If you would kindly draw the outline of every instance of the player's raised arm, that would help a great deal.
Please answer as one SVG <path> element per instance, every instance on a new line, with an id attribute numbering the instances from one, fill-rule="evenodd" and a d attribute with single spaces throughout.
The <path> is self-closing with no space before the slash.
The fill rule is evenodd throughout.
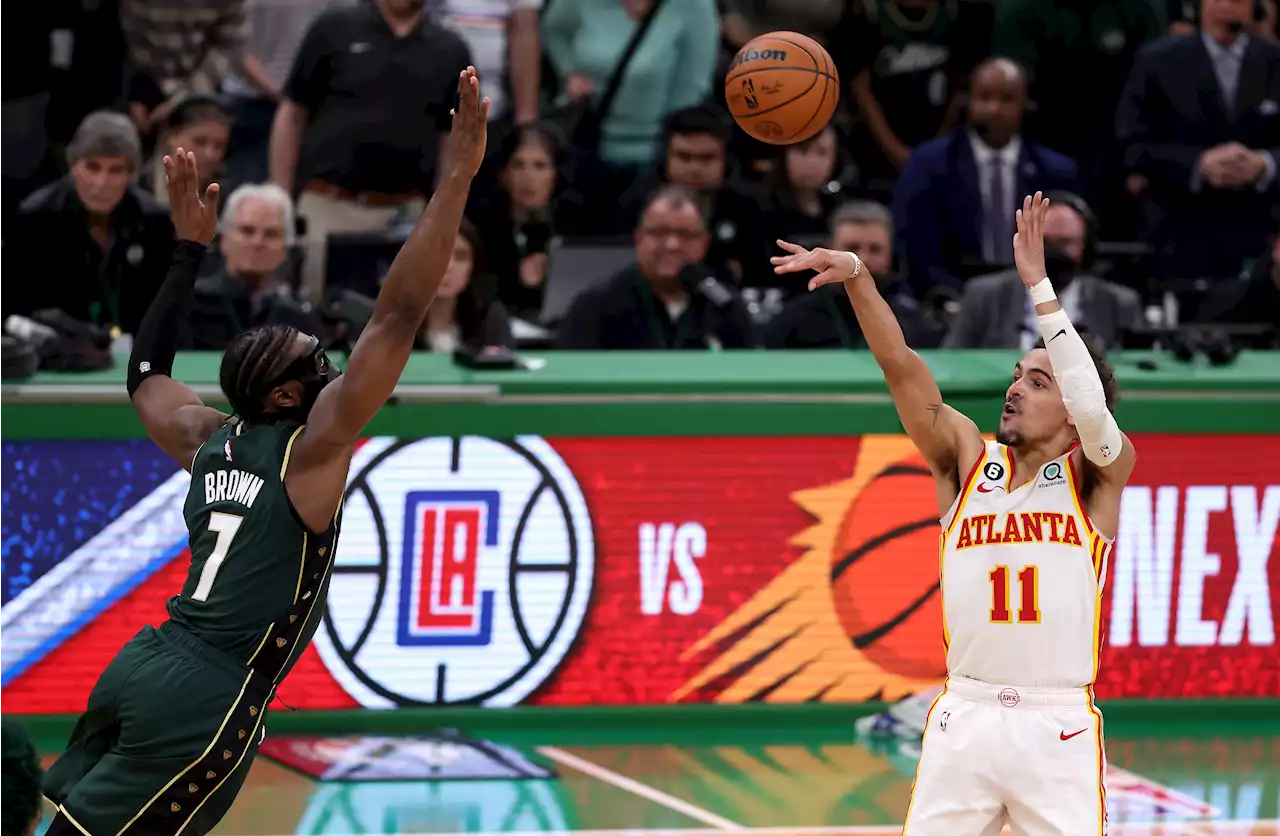
<path id="1" fill-rule="evenodd" d="M 135 334 L 127 376 L 127 390 L 151 440 L 188 470 L 198 449 L 228 416 L 204 404 L 192 389 L 171 377 L 173 364 L 181 339 L 181 332 L 189 314 L 198 268 L 216 232 L 219 185 L 211 184 L 202 196 L 194 153 L 178 148 L 173 156 L 163 157 L 171 215 L 178 240 L 166 278 Z"/>
<path id="2" fill-rule="evenodd" d="M 1048 352 L 1055 382 L 1060 392 L 1064 405 L 1080 439 L 1085 464 L 1102 485 L 1119 489 L 1128 480 L 1136 463 L 1136 454 L 1131 441 L 1123 434 L 1108 407 L 1103 383 L 1088 348 L 1060 304 L 1046 274 L 1044 255 L 1044 220 L 1051 201 L 1038 192 L 1025 198 L 1023 208 L 1017 212 L 1014 248 L 1016 266 L 1035 306 L 1038 328 Z"/>
<path id="3" fill-rule="evenodd" d="M 880 296 L 874 279 L 856 255 L 827 249 L 808 250 L 795 244 L 779 241 L 778 245 L 791 254 L 771 258 L 776 273 L 792 273 L 812 270 L 819 274 L 808 281 L 811 291 L 823 285 L 842 282 L 869 348 L 884 374 L 900 419 L 906 431 L 937 477 L 958 480 L 964 475 L 960 470 L 971 466 L 982 451 L 983 442 L 979 431 L 971 420 L 943 403 L 941 393 L 926 363 L 907 344 L 898 322 L 888 303 Z"/>
<path id="4" fill-rule="evenodd" d="M 471 183 L 484 157 L 489 99 L 481 99 L 479 83 L 473 67 L 459 74 L 460 99 L 446 144 L 445 162 L 437 188 L 419 222 L 395 258 L 379 292 L 372 317 L 356 343 L 343 375 L 323 390 L 310 413 L 306 429 L 294 451 L 305 459 L 311 451 L 326 457 L 325 450 L 352 444 L 365 426 L 391 396 L 413 348 L 415 338 L 447 268 L 466 205 Z"/>

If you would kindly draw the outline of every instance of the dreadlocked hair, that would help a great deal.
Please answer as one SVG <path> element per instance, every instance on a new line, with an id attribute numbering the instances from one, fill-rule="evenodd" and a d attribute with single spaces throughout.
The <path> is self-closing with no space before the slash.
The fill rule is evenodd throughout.
<path id="1" fill-rule="evenodd" d="M 0 835 L 5 836 L 24 836 L 30 829 L 40 812 L 42 771 L 35 747 L 25 729 L 8 717 L 4 717 L 0 729 L 0 747 L 2 755 L 0 805 Z"/>
<path id="2" fill-rule="evenodd" d="M 1113 367 L 1107 358 L 1106 350 L 1099 341 L 1090 333 L 1082 327 L 1077 330 L 1086 347 L 1103 387 L 1106 405 L 1109 411 L 1113 412 L 1120 399 L 1120 391 Z M 1038 349 L 1047 347 L 1043 337 L 1037 341 L 1034 347 Z"/>
<path id="3" fill-rule="evenodd" d="M 270 390 L 270 384 L 285 365 L 285 350 L 295 339 L 299 331 L 292 326 L 276 324 L 252 328 L 236 337 L 226 349 L 220 367 L 219 383 L 235 414 L 246 421 L 262 420 L 266 415 L 264 401 Z"/>

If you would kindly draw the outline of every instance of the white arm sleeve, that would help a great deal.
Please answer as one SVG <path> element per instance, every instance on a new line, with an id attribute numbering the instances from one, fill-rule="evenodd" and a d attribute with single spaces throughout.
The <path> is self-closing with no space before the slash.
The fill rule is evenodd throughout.
<path id="1" fill-rule="evenodd" d="M 1085 457 L 1097 467 L 1106 467 L 1116 460 L 1122 450 L 1123 436 L 1107 405 L 1103 386 L 1087 347 L 1064 311 L 1037 316 L 1037 324 L 1050 356 L 1055 380 L 1061 392 L 1064 404 L 1077 429 Z"/>

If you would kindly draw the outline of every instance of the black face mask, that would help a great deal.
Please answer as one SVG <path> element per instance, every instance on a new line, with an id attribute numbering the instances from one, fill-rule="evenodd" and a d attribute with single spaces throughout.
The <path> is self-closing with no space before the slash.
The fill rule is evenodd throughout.
<path id="1" fill-rule="evenodd" d="M 328 358 L 318 340 L 313 337 L 313 346 L 305 353 L 289 364 L 268 386 L 268 391 L 289 381 L 299 381 L 303 390 L 301 403 L 294 407 L 278 409 L 272 414 L 278 420 L 292 420 L 305 421 L 323 389 L 331 382 L 339 377 L 341 373 Z"/>
<path id="2" fill-rule="evenodd" d="M 1069 285 L 1079 272 L 1080 264 L 1062 247 L 1052 244 L 1045 244 L 1045 264 L 1047 276 L 1056 290 L 1060 291 Z"/>

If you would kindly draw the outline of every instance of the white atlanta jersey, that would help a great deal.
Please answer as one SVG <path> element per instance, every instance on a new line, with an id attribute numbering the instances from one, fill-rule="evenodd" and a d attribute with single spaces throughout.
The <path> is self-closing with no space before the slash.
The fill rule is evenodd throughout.
<path id="1" fill-rule="evenodd" d="M 1100 646 L 1101 597 L 1112 540 L 1095 532 L 1082 507 L 1077 474 L 1067 453 L 1043 465 L 1033 479 L 1014 490 L 1010 487 L 1017 464 L 1010 449 L 996 442 L 987 442 L 984 454 L 969 475 L 949 513 L 942 518 L 940 565 L 944 629 L 949 674 L 987 683 L 1035 688 L 1088 688 L 1096 678 Z"/>

